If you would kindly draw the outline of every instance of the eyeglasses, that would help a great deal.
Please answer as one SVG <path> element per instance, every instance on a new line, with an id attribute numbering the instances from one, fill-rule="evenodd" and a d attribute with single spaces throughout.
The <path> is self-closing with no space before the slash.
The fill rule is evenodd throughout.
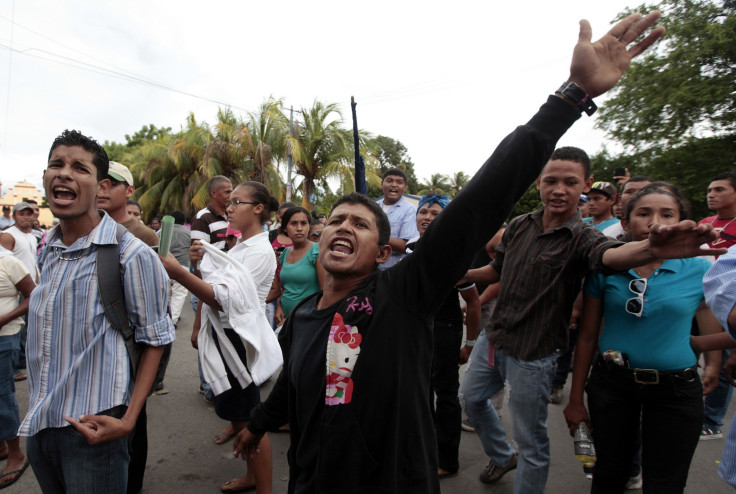
<path id="1" fill-rule="evenodd" d="M 320 237 L 322 233 L 321 231 L 317 232 L 314 232 L 309 235 L 311 237 Z"/>
<path id="2" fill-rule="evenodd" d="M 236 206 L 242 204 L 248 204 L 255 205 L 260 204 L 259 202 L 251 201 L 243 201 L 236 199 L 235 200 L 226 202 L 225 204 L 225 208 L 227 209 L 231 206 Z"/>
<path id="3" fill-rule="evenodd" d="M 627 312 L 638 317 L 642 317 L 644 302 L 644 294 L 647 288 L 648 281 L 644 278 L 632 279 L 629 284 L 629 290 L 638 296 L 627 300 L 625 308 Z"/>

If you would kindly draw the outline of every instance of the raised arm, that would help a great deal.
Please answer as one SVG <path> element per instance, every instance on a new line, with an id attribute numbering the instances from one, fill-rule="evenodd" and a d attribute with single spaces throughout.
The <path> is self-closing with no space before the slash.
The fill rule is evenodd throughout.
<path id="1" fill-rule="evenodd" d="M 418 309 L 430 309 L 445 294 L 442 290 L 444 286 L 454 284 L 463 277 L 474 254 L 488 240 L 487 234 L 498 230 L 510 213 L 514 204 L 538 175 L 556 146 L 557 141 L 579 117 L 581 110 L 568 99 L 560 95 L 550 98 L 527 124 L 519 127 L 500 144 L 490 158 L 467 185 L 428 228 L 422 241 L 428 244 L 409 258 L 403 269 L 411 272 L 411 289 L 421 288 L 425 291 L 419 294 L 427 305 Z M 631 45 L 660 18 L 660 12 L 654 12 L 644 17 L 636 13 L 621 21 L 599 40 L 591 43 L 591 29 L 588 21 L 581 21 L 579 38 L 573 53 L 568 81 L 576 84 L 591 97 L 596 97 L 612 88 L 628 68 L 633 58 L 641 53 L 662 36 L 665 28 L 659 27 L 651 31 L 642 41 Z"/>

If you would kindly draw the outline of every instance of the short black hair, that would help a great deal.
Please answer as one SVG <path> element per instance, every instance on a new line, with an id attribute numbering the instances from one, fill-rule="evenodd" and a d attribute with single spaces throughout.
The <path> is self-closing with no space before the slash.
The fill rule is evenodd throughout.
<path id="1" fill-rule="evenodd" d="M 564 146 L 556 149 L 549 158 L 549 161 L 556 160 L 565 160 L 580 163 L 583 168 L 585 179 L 589 178 L 591 174 L 591 164 L 590 159 L 586 152 L 580 148 L 569 146 Z"/>
<path id="2" fill-rule="evenodd" d="M 175 224 L 182 225 L 185 223 L 185 217 L 182 211 L 175 210 L 170 213 L 170 214 L 174 219 Z"/>
<path id="3" fill-rule="evenodd" d="M 719 180 L 728 180 L 735 191 L 736 189 L 736 171 L 729 171 L 723 172 L 718 174 L 711 179 L 711 182 Z"/>
<path id="4" fill-rule="evenodd" d="M 224 183 L 232 184 L 231 180 L 227 177 L 223 175 L 218 175 L 211 178 L 208 184 L 208 191 L 210 194 L 217 189 Z"/>
<path id="5" fill-rule="evenodd" d="M 97 180 L 100 181 L 107 177 L 109 166 L 109 159 L 107 154 L 103 147 L 94 139 L 84 135 L 80 131 L 66 129 L 60 135 L 56 137 L 51 146 L 47 162 L 51 155 L 54 149 L 62 145 L 70 147 L 77 146 L 81 147 L 85 150 L 93 154 L 93 163 L 97 170 Z"/>
<path id="6" fill-rule="evenodd" d="M 329 215 L 331 215 L 335 208 L 342 204 L 359 204 L 365 206 L 373 213 L 377 223 L 379 236 L 378 242 L 379 246 L 388 245 L 391 231 L 390 222 L 380 205 L 366 196 L 358 193 L 353 192 L 342 196 L 333 205 Z"/>
<path id="7" fill-rule="evenodd" d="M 404 182 L 408 182 L 408 179 L 406 173 L 402 170 L 398 168 L 390 168 L 382 174 L 382 181 L 386 179 L 389 176 L 397 176 L 401 177 L 404 181 Z"/>

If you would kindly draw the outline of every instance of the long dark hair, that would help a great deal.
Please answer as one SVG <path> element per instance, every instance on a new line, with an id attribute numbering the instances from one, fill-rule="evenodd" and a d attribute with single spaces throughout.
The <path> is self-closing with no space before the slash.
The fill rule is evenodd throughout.
<path id="1" fill-rule="evenodd" d="M 238 187 L 248 187 L 251 191 L 251 198 L 264 206 L 264 210 L 260 215 L 261 224 L 265 224 L 270 219 L 271 213 L 278 209 L 278 201 L 273 197 L 265 186 L 259 182 L 252 181 L 248 181 L 239 184 Z"/>
<path id="2" fill-rule="evenodd" d="M 281 223 L 284 229 L 284 233 L 286 233 L 286 227 L 291 219 L 295 214 L 302 213 L 306 215 L 308 223 L 310 220 L 310 213 L 306 209 L 302 207 L 297 206 L 288 209 L 283 213 L 282 217 L 282 221 Z"/>
<path id="3" fill-rule="evenodd" d="M 636 205 L 642 197 L 655 193 L 667 195 L 674 199 L 678 207 L 680 221 L 688 219 L 689 215 L 689 205 L 683 197 L 679 188 L 677 185 L 664 182 L 652 182 L 641 189 L 637 193 L 628 203 L 626 209 L 623 213 L 623 217 L 630 222 L 630 216 Z"/>

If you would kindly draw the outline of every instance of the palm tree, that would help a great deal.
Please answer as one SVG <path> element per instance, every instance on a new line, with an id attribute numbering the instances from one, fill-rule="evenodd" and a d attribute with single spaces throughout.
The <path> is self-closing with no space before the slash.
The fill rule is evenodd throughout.
<path id="1" fill-rule="evenodd" d="M 418 193 L 422 195 L 437 193 L 438 194 L 447 194 L 451 187 L 447 176 L 442 174 L 432 174 L 429 180 L 420 184 L 421 189 Z"/>
<path id="2" fill-rule="evenodd" d="M 250 113 L 247 125 L 253 138 L 253 142 L 257 142 L 253 155 L 254 167 L 251 179 L 263 183 L 276 197 L 283 197 L 283 182 L 278 172 L 278 166 L 286 157 L 287 143 L 286 138 L 289 128 L 289 123 L 282 111 L 283 103 L 281 99 L 276 100 L 271 96 L 261 104 L 258 111 Z"/>
<path id="3" fill-rule="evenodd" d="M 154 214 L 178 209 L 189 215 L 205 206 L 209 199 L 207 185 L 209 178 L 201 166 L 208 145 L 214 140 L 207 125 L 198 123 L 191 112 L 187 118 L 186 129 L 176 135 L 153 141 L 144 142 L 131 156 L 130 169 L 134 176 L 142 183 L 135 195 L 143 208 L 146 221 Z"/>
<path id="4" fill-rule="evenodd" d="M 303 196 L 302 205 L 310 211 L 312 207 L 312 199 L 317 182 L 325 186 L 327 178 L 336 178 L 340 181 L 343 190 L 354 190 L 353 168 L 347 164 L 351 161 L 352 140 L 351 131 L 341 128 L 342 116 L 336 104 L 325 104 L 316 100 L 311 108 L 301 110 L 304 121 L 297 136 L 287 136 L 297 173 L 303 176 L 303 180 L 301 184 Z"/>
<path id="5" fill-rule="evenodd" d="M 450 192 L 450 196 L 454 199 L 459 192 L 465 187 L 471 178 L 462 171 L 460 171 L 453 174 L 449 179 Z"/>

